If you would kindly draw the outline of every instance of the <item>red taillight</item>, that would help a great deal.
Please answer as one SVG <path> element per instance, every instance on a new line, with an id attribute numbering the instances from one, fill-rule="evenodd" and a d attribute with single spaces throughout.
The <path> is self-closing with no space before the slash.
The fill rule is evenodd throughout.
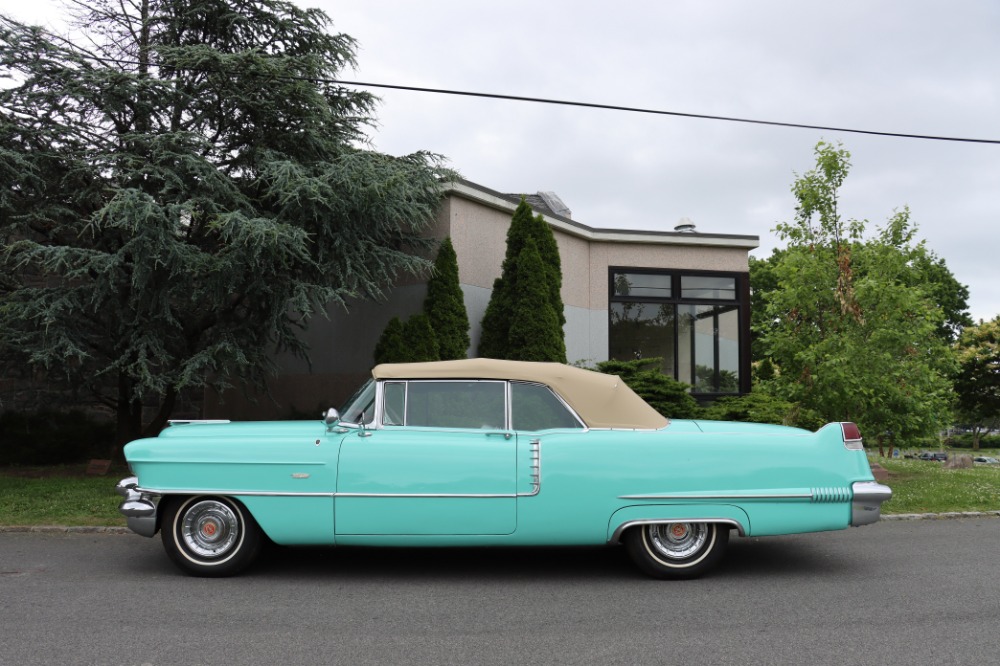
<path id="1" fill-rule="evenodd" d="M 842 422 L 841 425 L 843 433 L 845 445 L 849 450 L 861 450 L 863 449 L 861 433 L 857 425 L 852 422 Z"/>

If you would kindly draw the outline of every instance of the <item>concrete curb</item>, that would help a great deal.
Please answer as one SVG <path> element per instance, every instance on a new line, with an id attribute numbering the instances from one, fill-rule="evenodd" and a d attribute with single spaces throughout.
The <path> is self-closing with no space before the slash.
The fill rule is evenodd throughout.
<path id="1" fill-rule="evenodd" d="M 984 512 L 951 512 L 939 513 L 917 514 L 893 514 L 881 516 L 881 520 L 928 520 L 951 519 L 974 518 L 989 518 L 1000 517 L 1000 511 L 986 511 Z"/>
<path id="2" fill-rule="evenodd" d="M 118 526 L 0 526 L 0 533 L 61 533 L 84 534 L 126 534 L 131 532 L 128 527 Z"/>
<path id="3" fill-rule="evenodd" d="M 42 533 L 99 534 L 132 534 L 131 530 L 123 526 L 0 526 L 0 533 Z M 884 515 L 880 517 L 880 521 L 901 521 L 988 518 L 1000 518 L 1000 510 L 995 511 L 975 512 L 956 512 L 913 514 L 896 514 Z"/>

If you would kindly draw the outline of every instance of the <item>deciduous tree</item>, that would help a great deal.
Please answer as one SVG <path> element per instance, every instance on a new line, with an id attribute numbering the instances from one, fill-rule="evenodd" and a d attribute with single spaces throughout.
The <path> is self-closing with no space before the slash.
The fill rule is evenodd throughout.
<path id="1" fill-rule="evenodd" d="M 774 360 L 779 370 L 769 385 L 779 396 L 816 411 L 828 420 L 857 421 L 865 434 L 880 441 L 929 434 L 948 424 L 952 394 L 949 378 L 953 365 L 953 354 L 938 330 L 945 318 L 925 286 L 912 280 L 910 260 L 926 250 L 916 239 L 907 209 L 897 212 L 870 239 L 864 236 L 866 223 L 858 220 L 843 221 L 838 210 L 839 190 L 850 169 L 850 154 L 840 147 L 820 142 L 816 149 L 817 167 L 796 180 L 792 189 L 798 203 L 794 222 L 778 225 L 778 234 L 789 245 L 773 268 L 777 286 L 767 301 L 767 319 L 773 323 L 762 341 L 767 354 Z"/>
<path id="2" fill-rule="evenodd" d="M 973 448 L 978 450 L 982 432 L 1000 427 L 1000 315 L 991 320 L 967 327 L 962 332 L 956 344 L 958 368 L 955 378 L 955 390 L 957 394 L 958 414 L 964 423 L 973 427 Z"/>

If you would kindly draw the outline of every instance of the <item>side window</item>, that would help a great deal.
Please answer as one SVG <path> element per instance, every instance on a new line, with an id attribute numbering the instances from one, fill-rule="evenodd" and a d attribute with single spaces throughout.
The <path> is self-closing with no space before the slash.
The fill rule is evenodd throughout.
<path id="1" fill-rule="evenodd" d="M 533 431 L 560 428 L 581 428 L 582 424 L 577 419 L 557 397 L 546 387 L 541 385 L 513 382 L 511 386 L 512 406 L 512 426 L 514 430 Z"/>
<path id="2" fill-rule="evenodd" d="M 506 411 L 504 382 L 491 381 L 409 381 L 406 397 L 405 424 L 409 426 L 452 428 L 504 429 Z"/>
<path id="3" fill-rule="evenodd" d="M 383 425 L 404 425 L 405 404 L 406 392 L 406 384 L 402 382 L 385 382 L 384 387 Z"/>

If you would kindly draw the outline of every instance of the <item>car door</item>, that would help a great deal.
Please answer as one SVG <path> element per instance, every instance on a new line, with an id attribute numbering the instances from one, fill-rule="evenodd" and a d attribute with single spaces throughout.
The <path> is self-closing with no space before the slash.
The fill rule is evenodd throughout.
<path id="1" fill-rule="evenodd" d="M 338 535 L 497 535 L 513 533 L 516 527 L 516 440 L 507 426 L 507 393 L 504 381 L 426 381 L 386 381 L 382 388 L 380 426 L 346 434 L 340 449 L 335 507 L 335 530 Z"/>

